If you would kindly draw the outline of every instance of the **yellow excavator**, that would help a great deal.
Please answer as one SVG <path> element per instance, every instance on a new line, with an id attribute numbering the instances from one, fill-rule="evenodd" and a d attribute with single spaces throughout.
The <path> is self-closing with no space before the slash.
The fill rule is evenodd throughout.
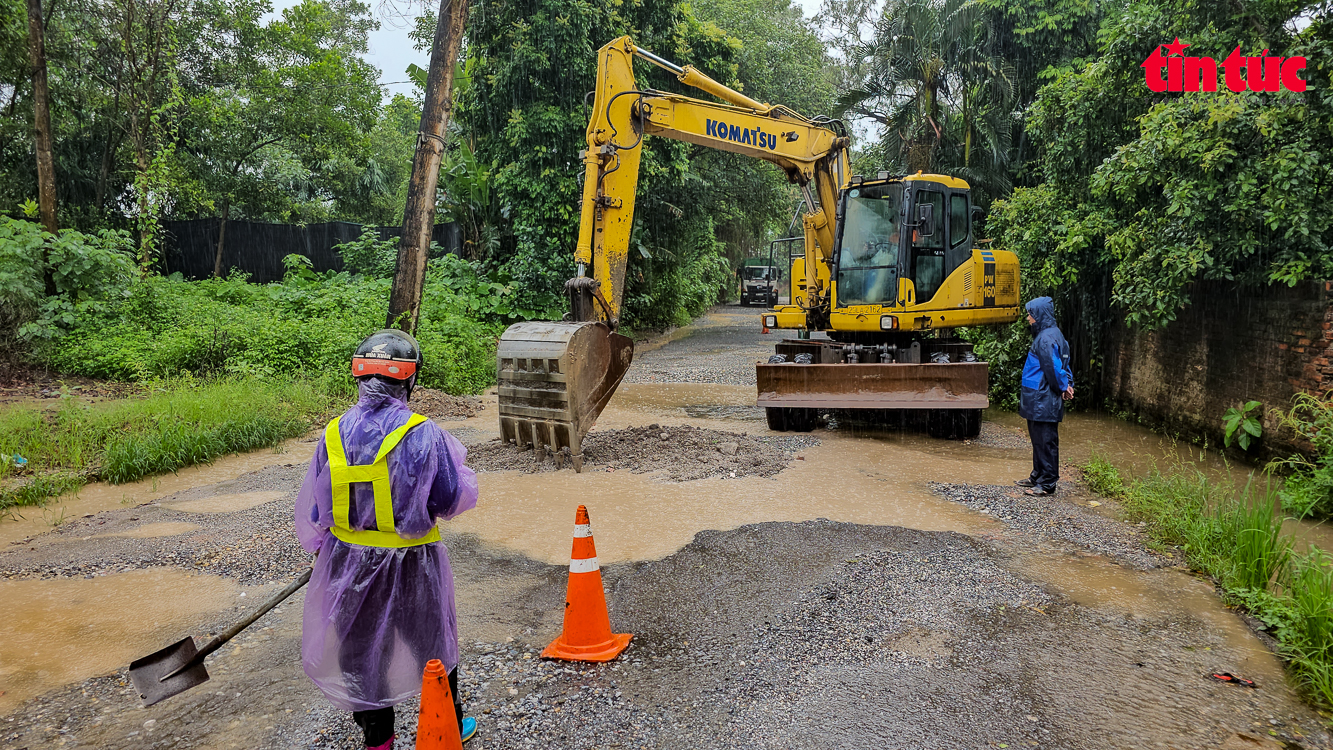
<path id="1" fill-rule="evenodd" d="M 799 337 L 780 341 L 768 363 L 757 363 L 757 403 L 765 408 L 771 429 L 809 431 L 821 410 L 908 410 L 925 416 L 931 435 L 950 438 L 975 436 L 987 401 L 987 364 L 976 359 L 970 344 L 951 335 L 955 327 L 1011 323 L 1020 316 L 1018 260 L 1012 253 L 982 247 L 972 239 L 973 210 L 966 181 L 935 174 L 896 176 L 881 171 L 872 179 L 850 173 L 848 136 L 838 120 L 805 117 L 783 106 L 761 103 L 720 84 L 690 66 L 677 66 L 621 37 L 598 50 L 598 73 L 583 159 L 585 172 L 574 277 L 566 285 L 572 309 L 563 322 L 522 322 L 506 329 L 498 345 L 499 416 L 502 439 L 582 470 L 582 440 L 615 391 L 633 360 L 633 342 L 615 331 L 619 323 L 643 136 L 661 136 L 757 158 L 777 165 L 804 195 L 804 254 L 791 260 L 788 303 L 761 314 L 764 328 L 795 329 Z M 638 87 L 632 70 L 635 57 L 722 101 L 714 102 Z"/>

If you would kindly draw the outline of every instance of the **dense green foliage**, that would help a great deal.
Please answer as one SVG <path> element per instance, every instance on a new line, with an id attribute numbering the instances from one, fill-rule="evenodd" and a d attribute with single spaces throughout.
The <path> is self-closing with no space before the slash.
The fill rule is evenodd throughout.
<path id="1" fill-rule="evenodd" d="M 1179 550 L 1193 568 L 1214 577 L 1222 587 L 1227 601 L 1242 606 L 1262 623 L 1279 642 L 1280 651 L 1312 698 L 1325 706 L 1333 706 L 1333 568 L 1327 555 L 1316 547 L 1301 555 L 1294 551 L 1293 538 L 1282 531 L 1282 516 L 1275 513 L 1278 493 L 1270 487 L 1262 491 L 1248 485 L 1239 494 L 1230 482 L 1212 482 L 1194 468 L 1181 467 L 1172 473 L 1153 472 L 1144 477 L 1125 482 L 1113 466 L 1096 457 L 1084 470 L 1094 489 L 1106 495 L 1120 498 L 1132 519 L 1143 521 L 1158 544 Z"/>
<path id="2" fill-rule="evenodd" d="M 594 87 L 597 47 L 628 33 L 638 45 L 679 62 L 692 64 L 723 83 L 739 87 L 738 71 L 742 63 L 758 75 L 748 93 L 785 103 L 798 97 L 807 106 L 819 106 L 819 90 L 804 79 L 777 78 L 765 67 L 807 74 L 818 63 L 803 56 L 813 52 L 815 37 L 788 3 L 712 2 L 698 7 L 673 3 L 630 4 L 601 0 L 574 2 L 539 0 L 526 3 L 477 2 L 471 8 L 468 56 L 470 83 L 461 95 L 458 116 L 481 164 L 496 164 L 490 190 L 504 218 L 497 250 L 488 256 L 531 295 L 533 307 L 554 310 L 560 306 L 559 289 L 573 273 L 572 253 L 577 232 L 582 150 L 589 112 L 584 95 Z M 644 139 L 625 300 L 625 321 L 638 327 L 680 324 L 712 303 L 730 287 L 730 269 L 722 254 L 719 226 L 726 225 L 731 236 L 760 236 L 770 223 L 785 226 L 789 204 L 778 171 L 763 164 L 662 138 Z M 772 28 L 792 44 L 783 47 L 746 44 L 704 17 L 750 19 L 750 7 L 777 10 L 766 26 L 751 19 L 743 33 L 759 35 Z M 643 64 L 636 72 L 642 87 L 681 91 L 682 86 L 658 69 Z"/>
<path id="3" fill-rule="evenodd" d="M 0 413 L 0 456 L 20 455 L 28 461 L 22 469 L 10 461 L 0 461 L 0 512 L 16 505 L 33 505 L 94 480 L 118 484 L 212 460 L 222 455 L 270 446 L 307 432 L 312 423 L 333 412 L 350 397 L 350 391 L 332 381 L 284 381 L 231 378 L 204 382 L 189 377 L 151 383 L 146 396 L 92 404 L 65 395 L 54 410 L 31 407 L 9 408 Z"/>
<path id="4" fill-rule="evenodd" d="M 1286 478 L 1282 494 L 1284 510 L 1299 518 L 1333 519 L 1333 392 L 1321 395 L 1302 393 L 1295 397 L 1290 411 L 1278 412 L 1282 423 L 1293 430 L 1313 447 L 1314 459 L 1298 455 L 1277 463 L 1291 472 Z"/>

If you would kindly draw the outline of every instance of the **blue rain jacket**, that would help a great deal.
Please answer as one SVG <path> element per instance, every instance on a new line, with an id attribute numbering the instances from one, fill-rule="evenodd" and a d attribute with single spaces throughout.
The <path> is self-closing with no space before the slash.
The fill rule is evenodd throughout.
<path id="1" fill-rule="evenodd" d="M 1045 422 L 1062 422 L 1064 410 L 1063 392 L 1072 384 L 1069 347 L 1068 343 L 1056 324 L 1053 301 L 1050 297 L 1039 297 L 1027 303 L 1026 310 L 1036 320 L 1032 328 L 1035 335 L 1023 368 L 1019 409 L 1020 416 L 1030 421 Z"/>

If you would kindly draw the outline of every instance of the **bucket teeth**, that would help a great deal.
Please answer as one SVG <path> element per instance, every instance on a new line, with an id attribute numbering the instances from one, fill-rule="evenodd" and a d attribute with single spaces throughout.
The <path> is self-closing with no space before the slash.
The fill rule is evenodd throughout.
<path id="1" fill-rule="evenodd" d="M 497 354 L 500 438 L 521 448 L 532 447 L 537 461 L 543 461 L 550 453 L 560 467 L 566 454 L 577 472 L 583 464 L 581 441 L 613 394 L 633 359 L 633 341 L 613 332 L 602 322 L 531 322 L 512 325 L 501 337 Z"/>

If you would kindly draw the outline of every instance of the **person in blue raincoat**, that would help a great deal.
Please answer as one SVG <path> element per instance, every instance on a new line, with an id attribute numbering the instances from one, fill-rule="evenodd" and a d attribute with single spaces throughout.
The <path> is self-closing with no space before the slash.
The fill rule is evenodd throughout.
<path id="1" fill-rule="evenodd" d="M 1059 475 L 1059 444 L 1058 427 L 1064 415 L 1065 401 L 1072 399 L 1074 394 L 1068 343 L 1056 324 L 1054 305 L 1051 297 L 1041 297 L 1029 301 L 1026 306 L 1028 324 L 1034 336 L 1023 368 L 1019 406 L 1019 415 L 1026 419 L 1033 450 L 1033 468 L 1029 477 L 1015 482 L 1027 489 L 1025 494 L 1037 496 L 1054 495 Z"/>
<path id="2" fill-rule="evenodd" d="M 336 707 L 351 711 L 369 749 L 391 750 L 394 737 L 394 705 L 419 693 L 427 661 L 439 658 L 446 667 L 464 742 L 476 733 L 476 719 L 464 716 L 458 686 L 459 646 L 452 571 L 436 523 L 475 507 L 478 494 L 475 474 L 463 465 L 467 450 L 450 434 L 406 406 L 424 360 L 417 340 L 400 331 L 385 329 L 369 336 L 357 349 L 351 364 L 359 389 L 359 402 L 328 425 L 315 450 L 296 502 L 295 527 L 303 548 L 317 555 L 305 600 L 302 649 L 304 671 Z"/>

